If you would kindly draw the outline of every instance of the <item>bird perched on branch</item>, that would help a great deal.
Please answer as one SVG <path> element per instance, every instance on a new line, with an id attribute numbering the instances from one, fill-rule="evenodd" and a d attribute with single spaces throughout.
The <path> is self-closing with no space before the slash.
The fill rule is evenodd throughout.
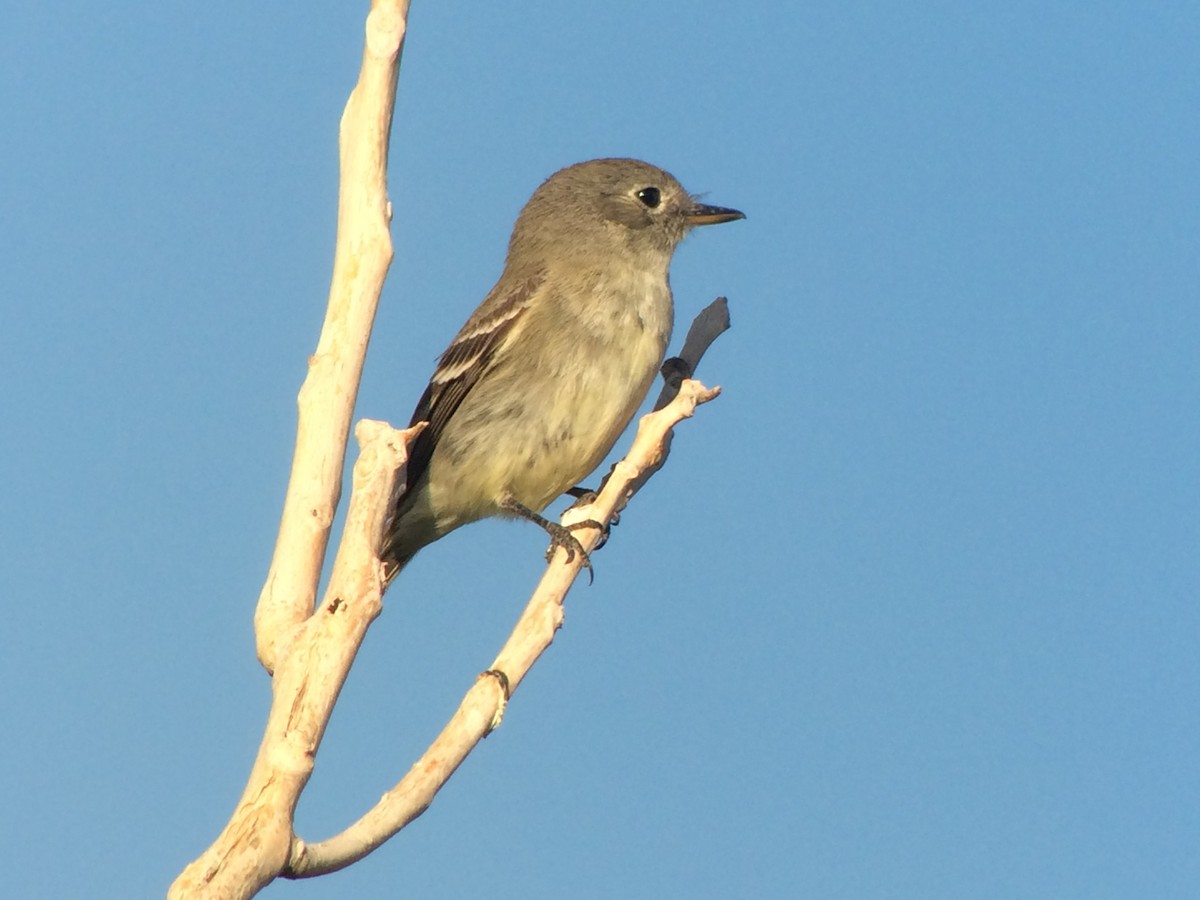
<path id="1" fill-rule="evenodd" d="M 700 204 L 668 172 L 635 159 L 599 159 L 573 165 L 552 175 L 536 190 L 516 220 L 502 276 L 445 350 L 410 422 L 429 422 L 410 449 L 406 490 L 398 502 L 382 555 L 389 582 L 421 548 L 460 526 L 490 516 L 522 517 L 537 522 L 570 552 L 582 549 L 569 532 L 539 516 L 548 504 L 588 475 L 607 455 L 645 397 L 664 358 L 673 325 L 673 302 L 667 274 L 674 250 L 692 228 L 745 218 L 738 210 Z"/>

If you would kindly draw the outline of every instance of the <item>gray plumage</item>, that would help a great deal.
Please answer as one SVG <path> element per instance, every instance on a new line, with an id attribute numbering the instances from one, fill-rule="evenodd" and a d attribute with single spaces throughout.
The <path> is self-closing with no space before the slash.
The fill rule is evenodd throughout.
<path id="1" fill-rule="evenodd" d="M 517 218 L 502 276 L 444 352 L 411 420 L 430 422 L 411 448 L 406 492 L 400 499 L 383 555 L 390 579 L 423 547 L 464 524 L 489 516 L 509 515 L 512 501 L 536 513 L 588 475 L 606 456 L 641 404 L 662 362 L 672 330 L 674 308 L 667 274 L 674 249 L 693 226 L 742 219 L 741 212 L 698 204 L 669 173 L 633 159 L 600 159 L 573 165 L 554 174 L 537 189 Z"/>

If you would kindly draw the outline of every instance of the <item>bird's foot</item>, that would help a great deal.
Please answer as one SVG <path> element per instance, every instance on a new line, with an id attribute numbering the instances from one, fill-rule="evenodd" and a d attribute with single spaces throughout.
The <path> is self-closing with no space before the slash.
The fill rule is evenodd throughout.
<path id="1" fill-rule="evenodd" d="M 582 528 L 594 528 L 604 532 L 604 526 L 597 521 L 589 519 L 566 526 L 550 521 L 510 496 L 505 496 L 500 503 L 501 509 L 532 522 L 542 528 L 551 537 L 551 543 L 546 553 L 547 562 L 552 559 L 556 549 L 561 548 L 565 551 L 567 564 L 573 562 L 577 553 L 580 557 L 583 567 L 589 571 L 589 585 L 595 579 L 589 555 L 571 531 Z"/>
<path id="2" fill-rule="evenodd" d="M 577 486 L 566 490 L 565 494 L 576 498 L 568 509 L 573 509 L 587 506 L 595 502 L 599 492 L 582 486 Z M 601 527 L 598 523 L 593 526 L 601 529 L 602 534 L 600 542 L 592 549 L 597 550 L 604 546 L 610 536 L 610 528 L 620 524 L 620 512 L 614 511 L 607 526 Z M 606 482 L 608 476 L 604 476 Z M 588 520 L 593 522 L 596 520 Z"/>
<path id="3" fill-rule="evenodd" d="M 615 512 L 611 517 L 608 525 L 603 525 L 596 520 L 592 519 L 585 520 L 566 527 L 572 529 L 585 527 L 596 528 L 602 534 L 593 551 L 601 549 L 608 541 L 611 527 L 619 524 L 620 514 Z M 567 509 L 575 509 L 585 507 L 595 502 L 598 493 L 582 487 L 576 487 L 564 492 L 570 495 L 576 497 L 576 501 Z"/>

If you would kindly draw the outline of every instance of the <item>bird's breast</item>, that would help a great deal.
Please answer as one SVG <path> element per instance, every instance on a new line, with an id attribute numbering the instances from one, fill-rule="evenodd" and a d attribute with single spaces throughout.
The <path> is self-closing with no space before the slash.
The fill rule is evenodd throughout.
<path id="1" fill-rule="evenodd" d="M 641 404 L 662 362 L 672 327 L 672 298 L 666 276 L 630 271 L 590 276 L 585 282 L 548 279 L 542 288 L 551 292 L 536 299 L 496 352 L 492 367 L 468 395 L 447 427 L 430 464 L 430 490 L 444 519 L 443 530 L 497 511 L 484 500 L 510 494 L 530 508 L 540 510 L 591 473 L 611 449 Z M 455 509 L 456 498 L 470 496 L 479 501 L 468 508 Z"/>
<path id="2" fill-rule="evenodd" d="M 631 270 L 598 276 L 584 290 L 549 307 L 559 314 L 553 326 L 560 340 L 552 358 L 531 361 L 551 372 L 546 397 L 554 398 L 530 415 L 520 455 L 521 465 L 512 471 L 513 492 L 532 508 L 542 509 L 564 490 L 584 480 L 612 448 L 643 400 L 661 364 L 671 334 L 673 317 L 671 292 L 665 275 Z"/>

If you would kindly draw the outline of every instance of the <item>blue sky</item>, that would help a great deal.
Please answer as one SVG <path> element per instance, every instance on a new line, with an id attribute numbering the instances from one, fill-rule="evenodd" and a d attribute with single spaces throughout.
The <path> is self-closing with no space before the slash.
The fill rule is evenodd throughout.
<path id="1" fill-rule="evenodd" d="M 396 254 L 368 358 L 357 414 L 406 422 L 442 347 L 498 275 L 511 222 L 534 186 L 560 166 L 605 154 L 644 157 L 748 220 L 694 235 L 677 254 L 672 275 L 681 327 L 716 294 L 729 296 L 734 328 L 712 348 L 700 375 L 726 392 L 679 429 L 670 463 L 637 499 L 597 561 L 596 584 L 571 593 L 564 631 L 514 699 L 502 728 L 476 751 L 422 819 L 364 862 L 324 879 L 270 886 L 264 897 L 476 897 L 1168 898 L 1200 896 L 1198 451 L 1200 395 L 1200 10 L 1192 3 L 539 3 L 458 7 L 416 1 L 400 79 L 390 177 Z M 293 439 L 295 399 L 321 320 L 333 249 L 337 121 L 358 69 L 365 4 L 67 5 L 13 7 L 1 36 L 0 417 L 3 741 L 0 831 L 12 897 L 154 897 L 212 840 L 235 803 L 260 735 L 270 686 L 254 659 L 251 614 L 272 549 Z M 405 771 L 506 636 L 540 570 L 541 533 L 516 523 L 482 523 L 428 548 L 389 592 L 339 704 L 296 824 L 308 840 L 338 832 Z"/>

